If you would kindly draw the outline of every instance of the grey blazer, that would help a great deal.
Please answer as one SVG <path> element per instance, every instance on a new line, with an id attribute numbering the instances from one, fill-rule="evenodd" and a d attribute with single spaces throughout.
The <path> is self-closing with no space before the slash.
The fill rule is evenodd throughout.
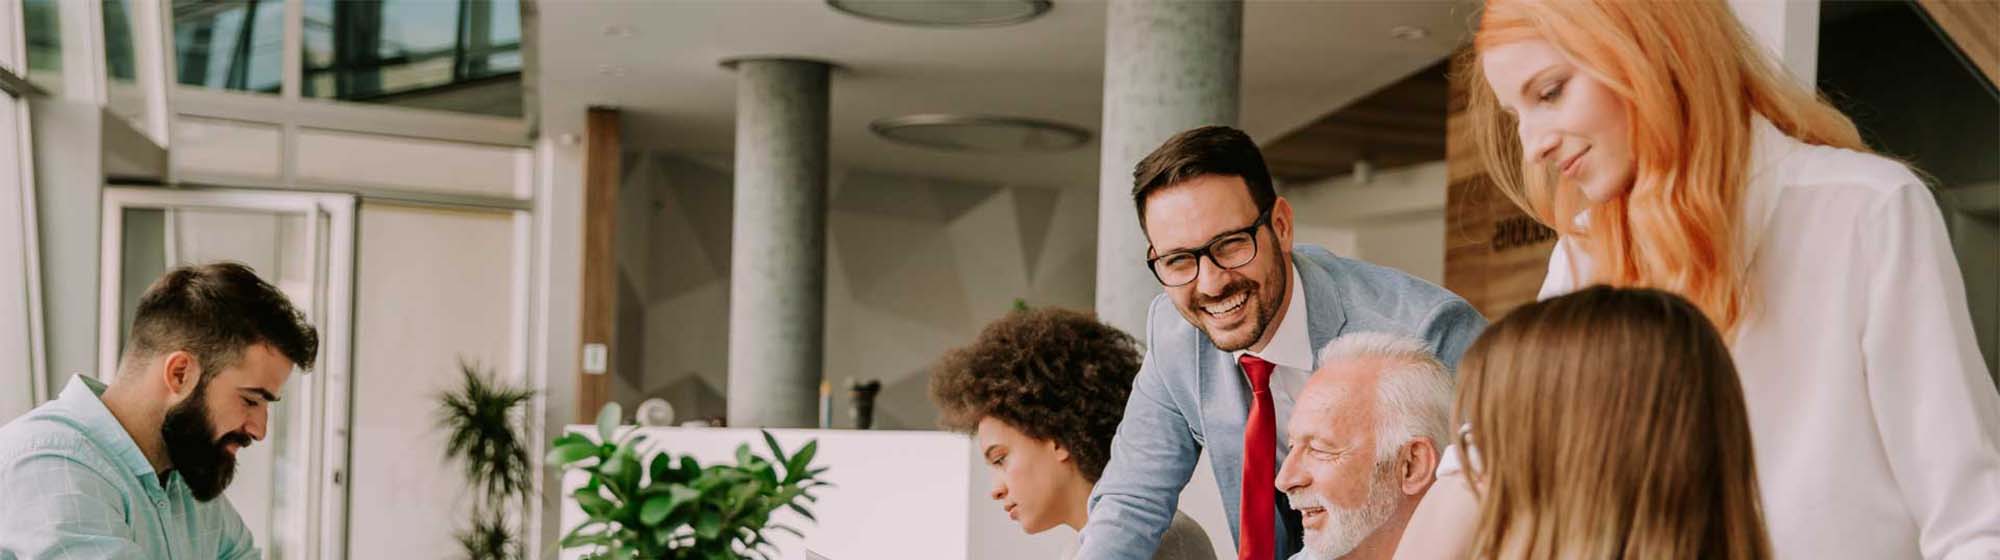
<path id="1" fill-rule="evenodd" d="M 1248 384 L 1231 354 L 1217 349 L 1201 331 L 1187 323 L 1164 293 L 1153 301 L 1149 313 L 1146 354 L 1113 443 L 1111 458 L 1091 497 L 1089 522 L 1081 534 L 1078 558 L 1085 560 L 1146 560 L 1152 557 L 1177 508 L 1178 496 L 1190 478 L 1201 450 L 1207 447 L 1228 520 L 1238 520 L 1243 439 L 1250 399 Z M 1396 270 L 1336 256 L 1321 247 L 1299 244 L 1292 253 L 1306 300 L 1307 329 L 1316 362 L 1320 348 L 1336 337 L 1349 332 L 1380 331 L 1401 333 L 1426 340 L 1442 361 L 1453 368 L 1487 321 L 1461 298 L 1440 287 Z M 1280 493 L 1275 504 L 1276 560 L 1290 558 L 1299 548 L 1298 517 Z M 1288 450 L 1282 441 L 1272 452 L 1280 462 Z M 1231 522 L 1231 534 L 1240 544 L 1239 523 Z"/>

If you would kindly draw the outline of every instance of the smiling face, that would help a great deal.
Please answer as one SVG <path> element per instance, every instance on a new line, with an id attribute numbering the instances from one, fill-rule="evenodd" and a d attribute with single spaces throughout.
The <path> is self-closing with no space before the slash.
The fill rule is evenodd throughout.
<path id="1" fill-rule="evenodd" d="M 1224 269 L 1206 255 L 1197 260 L 1198 274 L 1192 282 L 1165 288 L 1181 315 L 1208 336 L 1217 348 L 1226 351 L 1260 348 L 1274 331 L 1274 319 L 1280 320 L 1289 287 L 1289 258 L 1292 240 L 1292 217 L 1289 203 L 1278 197 L 1272 207 L 1268 226 L 1253 229 L 1256 253 L 1252 260 L 1234 269 Z M 1255 224 L 1260 214 L 1243 179 L 1234 176 L 1202 175 L 1157 191 L 1146 198 L 1145 228 L 1155 256 L 1201 248 L 1215 239 Z"/>
<path id="2" fill-rule="evenodd" d="M 222 493 L 232 480 L 237 452 L 264 438 L 271 408 L 294 365 L 266 343 L 244 348 L 237 362 L 212 376 L 204 376 L 186 397 L 171 406 L 162 421 L 162 438 L 171 462 L 199 501 L 209 501 Z M 182 359 L 193 360 L 187 353 L 175 353 Z"/>
<path id="3" fill-rule="evenodd" d="M 1005 422 L 989 416 L 979 422 L 974 436 L 992 475 L 992 487 L 989 494 L 1027 534 L 1036 534 L 1069 521 L 1085 506 L 1091 484 L 1086 481 L 1065 450 L 1051 440 L 1039 440 L 1029 436 Z"/>
<path id="4" fill-rule="evenodd" d="M 1306 549 L 1312 559 L 1330 559 L 1346 555 L 1389 520 L 1403 502 L 1396 457 L 1382 459 L 1378 452 L 1378 391 L 1381 363 L 1373 360 L 1330 364 L 1312 377 L 1288 423 L 1291 447 L 1276 480 L 1279 490 L 1286 493 L 1293 508 L 1301 513 Z"/>
<path id="5" fill-rule="evenodd" d="M 1628 112 L 1621 98 L 1546 40 L 1527 39 L 1490 46 L 1479 53 L 1482 70 L 1501 107 L 1516 117 L 1525 171 L 1533 173 L 1538 169 L 1557 177 L 1564 185 L 1573 185 L 1594 205 L 1623 195 L 1631 189 L 1636 168 Z"/>

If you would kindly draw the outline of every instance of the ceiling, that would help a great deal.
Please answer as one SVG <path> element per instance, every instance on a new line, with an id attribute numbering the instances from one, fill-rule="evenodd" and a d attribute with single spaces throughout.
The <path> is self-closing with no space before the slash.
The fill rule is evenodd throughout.
<path id="1" fill-rule="evenodd" d="M 1446 159 L 1447 115 L 1450 87 L 1447 75 L 1448 61 L 1441 60 L 1428 67 L 1369 94 L 1276 139 L 1264 142 L 1262 149 L 1272 177 L 1282 184 L 1299 185 L 1349 173 L 1363 160 L 1379 171 Z"/>
<path id="2" fill-rule="evenodd" d="M 1098 142 L 1056 154 L 961 154 L 893 144 L 870 133 L 866 125 L 875 119 L 917 113 L 975 113 L 1032 117 L 1066 122 L 1099 131 L 1106 12 L 1104 1 L 1057 0 L 1049 14 L 1024 24 L 990 28 L 940 28 L 897 26 L 843 15 L 818 0 L 674 0 L 650 2 L 539 2 L 540 93 L 544 115 L 577 114 L 590 104 L 621 107 L 627 146 L 724 159 L 733 148 L 735 75 L 718 64 L 728 58 L 767 55 L 821 59 L 840 66 L 832 81 L 830 148 L 834 166 L 978 182 L 1057 188 L 1093 188 L 1097 182 Z M 1241 127 L 1266 144 L 1441 60 L 1465 37 L 1471 10 L 1467 4 L 1446 1 L 1250 0 L 1245 7 Z M 1392 37 L 1396 26 L 1421 27 L 1429 36 L 1412 40 Z"/>

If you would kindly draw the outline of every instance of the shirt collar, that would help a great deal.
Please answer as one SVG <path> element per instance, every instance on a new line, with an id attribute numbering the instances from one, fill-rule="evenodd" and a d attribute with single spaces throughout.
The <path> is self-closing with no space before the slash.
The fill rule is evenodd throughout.
<path id="1" fill-rule="evenodd" d="M 1276 333 L 1261 352 L 1250 352 L 1242 349 L 1231 353 L 1238 359 L 1245 354 L 1253 355 L 1277 365 L 1300 371 L 1313 371 L 1312 350 L 1308 336 L 1306 299 L 1297 264 L 1290 262 L 1289 298 L 1283 318 L 1279 320 Z"/>
<path id="2" fill-rule="evenodd" d="M 106 387 L 101 381 L 81 375 L 73 375 L 56 400 L 74 413 L 74 417 L 90 440 L 110 454 L 117 463 L 135 476 L 156 476 L 157 472 L 138 447 L 131 436 L 102 402 L 101 397 Z"/>

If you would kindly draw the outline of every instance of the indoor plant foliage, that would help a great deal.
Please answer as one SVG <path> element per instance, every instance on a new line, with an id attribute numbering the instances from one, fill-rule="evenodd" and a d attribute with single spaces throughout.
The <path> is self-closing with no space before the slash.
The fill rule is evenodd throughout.
<path id="1" fill-rule="evenodd" d="M 445 459 L 460 463 L 466 479 L 476 492 L 468 528 L 455 535 L 467 557 L 473 560 L 502 560 L 522 557 L 519 543 L 507 519 L 506 510 L 508 503 L 526 494 L 530 488 L 528 447 L 517 428 L 514 411 L 533 397 L 535 392 L 496 381 L 490 373 L 483 373 L 477 365 L 461 361 L 462 384 L 438 395 L 438 424 L 446 433 Z"/>
<path id="2" fill-rule="evenodd" d="M 818 500 L 809 491 L 829 484 L 817 478 L 827 468 L 810 466 L 818 443 L 812 440 L 788 455 L 767 431 L 762 435 L 772 457 L 768 459 L 752 452 L 749 444 L 738 446 L 734 465 L 719 464 L 703 467 L 691 456 L 672 457 L 669 453 L 650 453 L 637 429 L 616 438 L 621 409 L 617 403 L 609 403 L 598 414 L 595 438 L 583 433 L 566 434 L 555 441 L 547 462 L 587 473 L 590 479 L 573 495 L 588 519 L 561 539 L 562 548 L 588 548 L 591 558 L 655 558 L 721 560 L 750 556 L 768 559 L 775 550 L 763 534 L 766 528 L 804 536 L 794 528 L 769 523 L 772 512 L 787 507 L 810 520 L 814 519 L 806 504 Z"/>

